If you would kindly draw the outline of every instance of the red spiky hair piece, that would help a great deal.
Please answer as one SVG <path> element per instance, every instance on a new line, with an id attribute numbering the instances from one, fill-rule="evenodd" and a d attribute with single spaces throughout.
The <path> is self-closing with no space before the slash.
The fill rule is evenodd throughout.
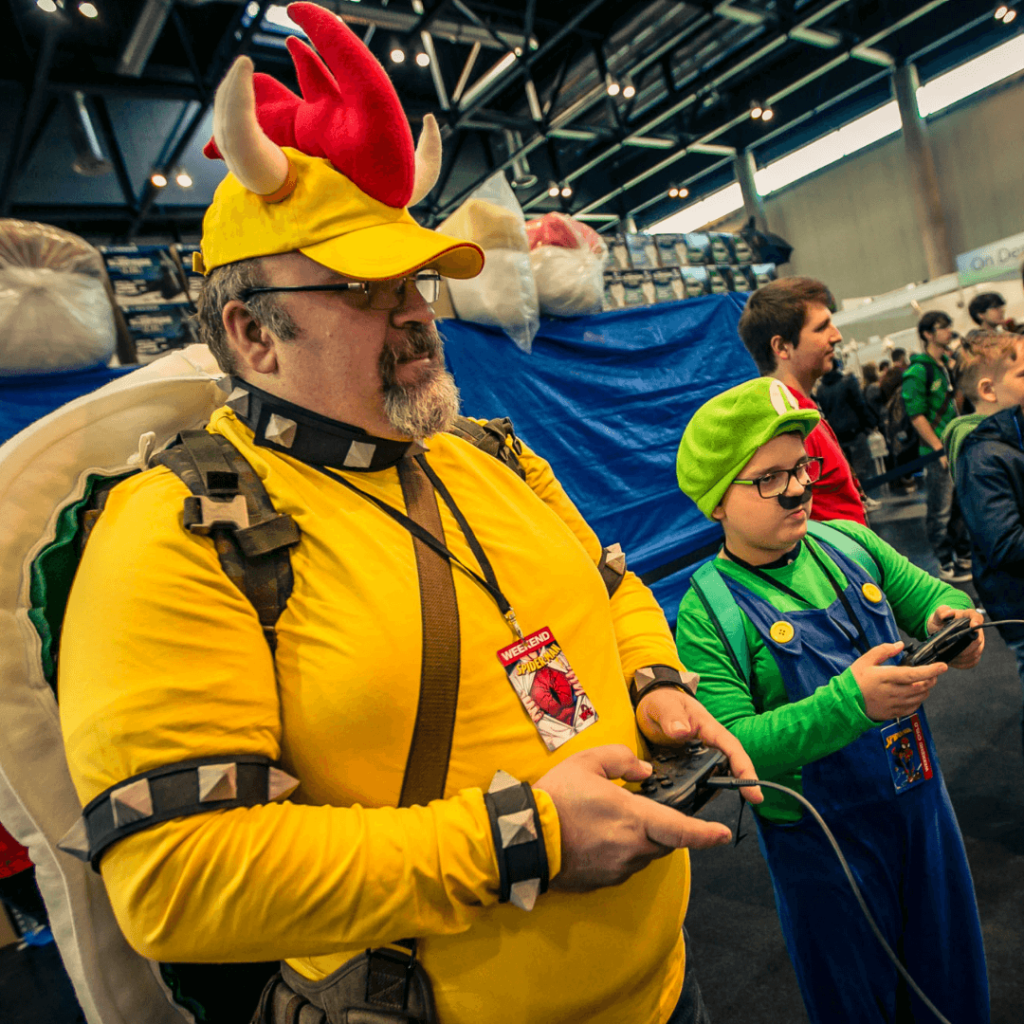
<path id="1" fill-rule="evenodd" d="M 337 16 L 313 3 L 299 2 L 288 5 L 288 16 L 306 32 L 320 54 L 293 35 L 286 43 L 295 63 L 301 98 L 271 76 L 259 73 L 253 76 L 258 122 L 269 138 L 278 145 L 292 147 L 310 156 L 323 157 L 367 194 L 392 208 L 405 208 L 412 194 L 416 166 L 411 132 L 394 87 L 382 66 L 367 48 Z M 203 150 L 209 158 L 222 158 L 213 138 Z"/>

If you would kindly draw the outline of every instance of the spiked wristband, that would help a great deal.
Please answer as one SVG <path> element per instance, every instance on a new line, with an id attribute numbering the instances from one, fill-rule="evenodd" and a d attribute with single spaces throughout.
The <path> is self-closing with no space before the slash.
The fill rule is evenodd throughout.
<path id="1" fill-rule="evenodd" d="M 522 910 L 532 910 L 538 895 L 548 890 L 549 872 L 545 845 L 535 800 L 529 783 L 520 782 L 500 769 L 495 775 L 483 799 L 489 815 L 499 871 L 499 902 L 511 902 Z"/>
<path id="2" fill-rule="evenodd" d="M 692 697 L 696 697 L 696 687 L 700 677 L 695 673 L 689 672 L 682 674 L 675 668 L 665 665 L 651 665 L 636 670 L 630 689 L 630 698 L 635 711 L 644 696 L 652 690 L 663 687 L 672 687 L 683 691 Z"/>

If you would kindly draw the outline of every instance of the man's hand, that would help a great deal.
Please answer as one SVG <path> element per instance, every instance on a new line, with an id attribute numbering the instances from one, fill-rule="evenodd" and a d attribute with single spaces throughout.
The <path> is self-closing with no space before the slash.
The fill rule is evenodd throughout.
<path id="1" fill-rule="evenodd" d="M 636 718 L 642 733 L 648 741 L 661 746 L 678 746 L 697 738 L 706 745 L 722 751 L 729 759 L 731 774 L 738 779 L 753 779 L 757 777 L 753 764 L 737 738 L 718 722 L 702 704 L 683 691 L 672 687 L 659 687 L 646 694 L 637 707 Z M 752 803 L 762 803 L 763 797 L 759 786 L 740 790 L 743 797 Z"/>
<path id="2" fill-rule="evenodd" d="M 929 618 L 926 624 L 926 629 L 929 635 L 933 634 L 946 625 L 954 618 L 968 618 L 972 626 L 980 626 L 984 620 L 983 615 L 975 610 L 971 609 L 953 609 L 948 606 L 940 605 Z M 971 668 L 978 664 L 984 649 L 984 630 L 977 630 L 975 641 L 959 655 L 949 662 L 950 666 L 961 670 Z"/>
<path id="3" fill-rule="evenodd" d="M 902 651 L 904 644 L 900 642 L 892 644 L 882 644 L 872 648 L 853 663 L 851 670 L 864 698 L 866 715 L 874 721 L 883 721 L 908 715 L 917 709 L 926 698 L 937 681 L 938 676 L 947 671 L 947 665 L 941 662 L 917 666 L 894 666 L 882 664 Z"/>
<path id="4" fill-rule="evenodd" d="M 552 888 L 574 891 L 587 891 L 621 883 L 655 859 L 683 847 L 701 849 L 728 843 L 732 834 L 726 826 L 693 818 L 624 789 L 611 780 L 643 781 L 652 769 L 625 745 L 605 745 L 571 755 L 535 782 L 532 788 L 546 791 L 551 796 L 559 815 L 561 835 L 561 869 L 551 883 Z"/>

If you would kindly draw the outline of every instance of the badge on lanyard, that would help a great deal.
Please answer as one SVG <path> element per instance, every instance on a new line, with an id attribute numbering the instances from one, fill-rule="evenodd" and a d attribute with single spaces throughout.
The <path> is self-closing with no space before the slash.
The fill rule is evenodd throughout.
<path id="1" fill-rule="evenodd" d="M 510 682 L 549 751 L 553 751 L 599 719 L 593 705 L 585 693 L 560 646 L 549 629 L 543 628 L 498 651 L 497 655 L 508 676 Z"/>
<path id="2" fill-rule="evenodd" d="M 901 793 L 932 778 L 933 771 L 922 728 L 919 715 L 915 713 L 906 718 L 900 718 L 881 728 L 881 735 L 896 792 Z"/>

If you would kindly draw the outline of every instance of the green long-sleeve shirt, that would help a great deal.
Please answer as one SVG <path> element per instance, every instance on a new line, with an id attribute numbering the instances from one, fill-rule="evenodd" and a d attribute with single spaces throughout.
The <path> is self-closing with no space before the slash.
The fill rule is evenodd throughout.
<path id="1" fill-rule="evenodd" d="M 800 792 L 801 766 L 838 751 L 878 724 L 866 716 L 863 697 L 849 667 L 796 703 L 791 703 L 773 657 L 746 615 L 741 611 L 751 663 L 750 686 L 739 676 L 696 593 L 689 591 L 680 605 L 676 644 L 685 667 L 700 674 L 698 697 L 717 719 L 737 736 L 753 761 L 758 777 L 786 785 Z M 926 622 L 937 607 L 944 604 L 960 610 L 973 607 L 968 595 L 917 568 L 868 528 L 846 520 L 829 523 L 854 538 L 872 554 L 882 571 L 881 587 L 900 627 L 920 640 L 926 637 Z M 831 606 L 836 593 L 806 549 L 817 541 L 807 538 L 793 564 L 768 571 L 768 575 L 807 599 L 803 604 L 767 584 L 736 563 L 720 558 L 719 568 L 767 600 L 781 613 Z M 797 821 L 803 811 L 792 797 L 768 789 L 759 811 L 768 821 Z M 847 582 L 838 567 L 819 544 L 816 549 L 839 581 Z M 851 643 L 848 657 L 851 665 L 860 655 Z"/>

